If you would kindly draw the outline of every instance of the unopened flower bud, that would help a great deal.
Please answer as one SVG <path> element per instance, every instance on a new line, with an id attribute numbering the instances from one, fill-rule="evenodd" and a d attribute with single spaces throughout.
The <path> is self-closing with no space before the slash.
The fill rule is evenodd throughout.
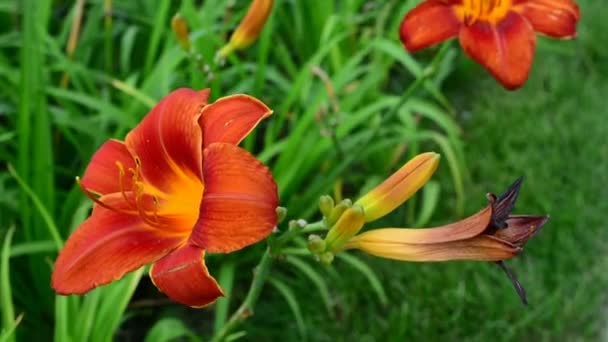
<path id="1" fill-rule="evenodd" d="M 428 181 L 437 168 L 440 160 L 440 155 L 436 153 L 431 152 L 421 154 L 412 159 L 382 183 L 355 202 L 365 208 L 366 222 L 374 221 L 389 213 L 408 199 Z"/>
<path id="2" fill-rule="evenodd" d="M 333 208 L 330 214 L 327 218 L 327 226 L 331 227 L 332 226 L 337 222 L 344 212 L 344 211 L 352 206 L 352 201 L 349 199 L 344 199 Z"/>
<path id="3" fill-rule="evenodd" d="M 190 46 L 189 33 L 188 26 L 184 18 L 178 13 L 172 18 L 171 25 L 172 29 L 174 32 L 180 45 L 186 52 L 190 52 Z"/>
<path id="4" fill-rule="evenodd" d="M 315 254 L 319 254 L 325 252 L 326 247 L 326 243 L 320 236 L 316 235 L 313 234 L 308 237 L 308 248 L 311 253 Z"/>
<path id="5" fill-rule="evenodd" d="M 322 264 L 329 265 L 333 262 L 334 256 L 335 255 L 331 252 L 325 252 L 319 255 L 319 260 Z"/>
<path id="6" fill-rule="evenodd" d="M 327 235 L 325 240 L 327 245 L 327 250 L 334 252 L 338 250 L 354 236 L 358 233 L 365 223 L 365 216 L 363 208 L 359 205 L 355 205 L 345 210 L 336 223 L 332 226 Z"/>
<path id="7" fill-rule="evenodd" d="M 254 42 L 258 37 L 271 12 L 273 5 L 273 0 L 253 0 L 245 16 L 237 28 L 232 35 L 229 42 L 219 51 L 218 55 L 223 59 L 233 51 L 246 48 Z"/>
<path id="8" fill-rule="evenodd" d="M 335 204 L 333 199 L 332 197 L 327 195 L 324 195 L 320 197 L 319 202 L 319 208 L 324 217 L 328 218 L 330 216 Z"/>
<path id="9" fill-rule="evenodd" d="M 280 223 L 286 218 L 287 213 L 287 209 L 284 207 L 277 207 L 276 210 L 277 218 L 277 222 Z"/>

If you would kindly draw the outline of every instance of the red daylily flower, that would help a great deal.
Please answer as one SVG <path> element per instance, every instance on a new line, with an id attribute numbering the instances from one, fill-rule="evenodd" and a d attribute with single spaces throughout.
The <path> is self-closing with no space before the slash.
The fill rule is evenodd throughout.
<path id="1" fill-rule="evenodd" d="M 108 140 L 94 155 L 80 183 L 86 194 L 96 202 L 91 215 L 70 237 L 57 259 L 52 277 L 52 286 L 59 294 L 82 294 L 98 286 L 109 283 L 146 264 L 154 263 L 149 275 L 157 288 L 175 301 L 194 307 L 202 307 L 215 301 L 223 292 L 216 281 L 209 273 L 204 262 L 204 252 L 226 253 L 238 250 L 265 238 L 277 224 L 276 208 L 278 203 L 277 187 L 268 169 L 251 155 L 236 145 L 262 120 L 273 112 L 257 99 L 244 95 L 227 96 L 208 105 L 209 90 L 179 89 L 164 98 L 126 137 L 125 141 Z"/>
<path id="2" fill-rule="evenodd" d="M 580 18 L 580 12 L 575 0 L 426 0 L 409 12 L 401 23 L 400 34 L 401 40 L 409 51 L 416 51 L 457 36 L 464 51 L 474 60 L 482 65 L 507 89 L 519 88 L 527 79 L 532 62 L 536 43 L 535 31 L 556 38 L 573 38 L 576 34 L 576 25 Z"/>

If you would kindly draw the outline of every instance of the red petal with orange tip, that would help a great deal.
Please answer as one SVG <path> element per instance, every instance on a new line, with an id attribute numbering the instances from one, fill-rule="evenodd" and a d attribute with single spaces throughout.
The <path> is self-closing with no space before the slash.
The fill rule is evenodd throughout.
<path id="1" fill-rule="evenodd" d="M 134 156 L 138 157 L 141 162 L 141 171 L 145 180 L 162 192 L 169 193 L 176 191 L 175 187 L 181 184 L 179 178 L 201 178 L 202 151 L 201 153 L 202 134 L 197 122 L 202 109 L 206 104 L 209 92 L 205 90 L 198 92 L 191 89 L 182 88 L 173 92 L 161 100 L 143 120 L 126 137 L 126 145 Z"/>
<path id="2" fill-rule="evenodd" d="M 204 250 L 189 244 L 186 244 L 158 261 L 152 267 L 149 273 L 153 282 L 158 289 L 172 299 L 180 303 L 194 307 L 202 307 L 212 303 L 219 297 L 223 296 L 223 292 L 216 280 L 210 275 L 204 261 Z"/>
<path id="3" fill-rule="evenodd" d="M 580 18 L 580 11 L 578 6 L 573 0 L 530 0 L 516 6 L 516 10 L 524 16 L 531 23 L 535 30 L 542 33 L 555 38 L 573 38 L 576 34 L 576 26 Z"/>
<path id="4" fill-rule="evenodd" d="M 262 102 L 248 95 L 233 95 L 221 98 L 203 109 L 200 119 L 200 125 L 203 129 L 203 146 L 206 147 L 213 143 L 220 142 L 229 143 L 237 145 L 253 130 L 262 119 L 272 114 L 272 111 Z"/>
<path id="5" fill-rule="evenodd" d="M 416 51 L 457 36 L 461 27 L 461 23 L 456 16 L 451 4 L 456 1 L 429 0 L 420 4 L 406 15 L 400 27 L 400 37 L 402 42 L 409 51 Z"/>
<path id="6" fill-rule="evenodd" d="M 515 89 L 521 86 L 527 79 L 532 64 L 536 40 L 532 25 L 520 15 L 514 12 L 510 12 L 497 26 L 484 22 L 479 21 L 470 26 L 464 26 L 460 32 L 460 43 L 467 54 L 474 60 L 482 65 L 507 89 Z"/>
<path id="7" fill-rule="evenodd" d="M 259 241 L 269 235 L 277 223 L 276 208 L 278 204 L 278 198 L 277 187 L 268 169 L 245 150 L 230 144 L 220 143 L 210 144 L 204 152 L 204 173 L 205 190 L 200 211 L 199 219 L 190 237 L 192 243 L 210 252 L 219 252 L 228 253 L 245 247 Z"/>
<path id="8" fill-rule="evenodd" d="M 159 231 L 152 228 L 142 221 L 139 217 L 117 213 L 101 207 L 96 207 L 92 216 L 82 223 L 79 227 L 70 237 L 57 258 L 52 276 L 52 286 L 59 294 L 82 294 L 98 286 L 120 279 L 123 275 L 144 265 L 155 261 L 164 256 L 184 241 L 184 237 L 170 236 L 164 235 Z"/>
<path id="9" fill-rule="evenodd" d="M 132 178 L 128 173 L 123 177 L 120 172 L 117 162 L 121 164 L 126 173 L 129 168 L 135 168 L 135 163 L 133 158 L 123 142 L 112 139 L 102 145 L 94 154 L 87 168 L 81 181 L 82 186 L 90 191 L 100 194 L 107 194 L 121 191 L 120 183 L 122 177 L 123 189 L 132 189 Z"/>

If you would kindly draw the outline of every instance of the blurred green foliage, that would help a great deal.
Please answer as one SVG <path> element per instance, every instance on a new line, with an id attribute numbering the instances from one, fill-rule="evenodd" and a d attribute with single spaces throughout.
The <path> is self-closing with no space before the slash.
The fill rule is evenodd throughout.
<path id="1" fill-rule="evenodd" d="M 516 212 L 553 215 L 545 230 L 527 246 L 524 255 L 511 263 L 529 292 L 531 306 L 523 307 L 505 277 L 493 265 L 480 263 L 408 264 L 350 254 L 340 255 L 330 268 L 321 267 L 307 253 L 301 240 L 275 267 L 254 314 L 232 338 L 254 340 L 385 341 L 411 339 L 524 340 L 597 339 L 605 333 L 607 251 L 605 246 L 608 172 L 606 77 L 608 71 L 607 22 L 601 18 L 602 4 L 581 0 L 583 18 L 578 39 L 569 43 L 541 39 L 530 81 L 520 91 L 508 93 L 451 44 L 427 79 L 421 78 L 439 51 L 433 48 L 415 56 L 405 53 L 397 39 L 397 28 L 403 16 L 417 1 L 394 0 L 276 1 L 273 13 L 256 45 L 218 65 L 214 57 L 244 14 L 248 1 L 107 1 L 7 0 L 0 2 L 0 234 L 3 238 L 0 275 L 1 339 L 76 341 L 205 339 L 219 329 L 244 296 L 263 243 L 231 255 L 209 257 L 210 268 L 229 295 L 210 308 L 196 311 L 167 301 L 139 271 L 81 297 L 56 297 L 49 287 L 49 276 L 58 247 L 86 216 L 91 205 L 75 183 L 94 151 L 109 137 L 122 138 L 161 97 L 178 87 L 211 88 L 213 98 L 241 92 L 257 96 L 276 111 L 243 144 L 269 165 L 280 187 L 281 204 L 289 209 L 288 218 L 317 219 L 316 204 L 321 194 L 355 198 L 420 151 L 435 150 L 444 156 L 438 175 L 413 199 L 378 225 L 417 226 L 448 222 L 485 206 L 484 192 L 499 192 L 520 174 L 527 176 Z M 171 17 L 179 12 L 189 24 L 192 53 L 183 52 L 170 28 Z M 65 51 L 81 5 L 81 26 L 73 54 Z"/>

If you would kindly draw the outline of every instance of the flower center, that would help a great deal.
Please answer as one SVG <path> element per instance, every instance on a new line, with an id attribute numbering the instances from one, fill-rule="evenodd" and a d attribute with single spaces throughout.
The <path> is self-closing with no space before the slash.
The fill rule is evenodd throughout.
<path id="1" fill-rule="evenodd" d="M 145 179 L 142 173 L 142 163 L 138 156 L 134 156 L 135 166 L 126 169 L 120 161 L 115 162 L 118 172 L 118 191 L 104 194 L 100 197 L 84 186 L 77 176 L 76 180 L 86 196 L 100 206 L 104 208 L 120 214 L 139 217 L 144 223 L 153 228 L 160 229 L 165 233 L 185 237 L 189 235 L 197 221 L 205 187 L 201 178 L 175 166 L 174 173 L 167 174 L 167 180 L 170 180 L 171 185 L 168 189 L 160 190 Z"/>
<path id="2" fill-rule="evenodd" d="M 479 21 L 488 22 L 494 24 L 496 24 L 502 20 L 508 13 L 512 4 L 512 0 L 462 0 L 462 4 L 455 7 L 457 14 L 466 25 L 472 25 Z"/>

